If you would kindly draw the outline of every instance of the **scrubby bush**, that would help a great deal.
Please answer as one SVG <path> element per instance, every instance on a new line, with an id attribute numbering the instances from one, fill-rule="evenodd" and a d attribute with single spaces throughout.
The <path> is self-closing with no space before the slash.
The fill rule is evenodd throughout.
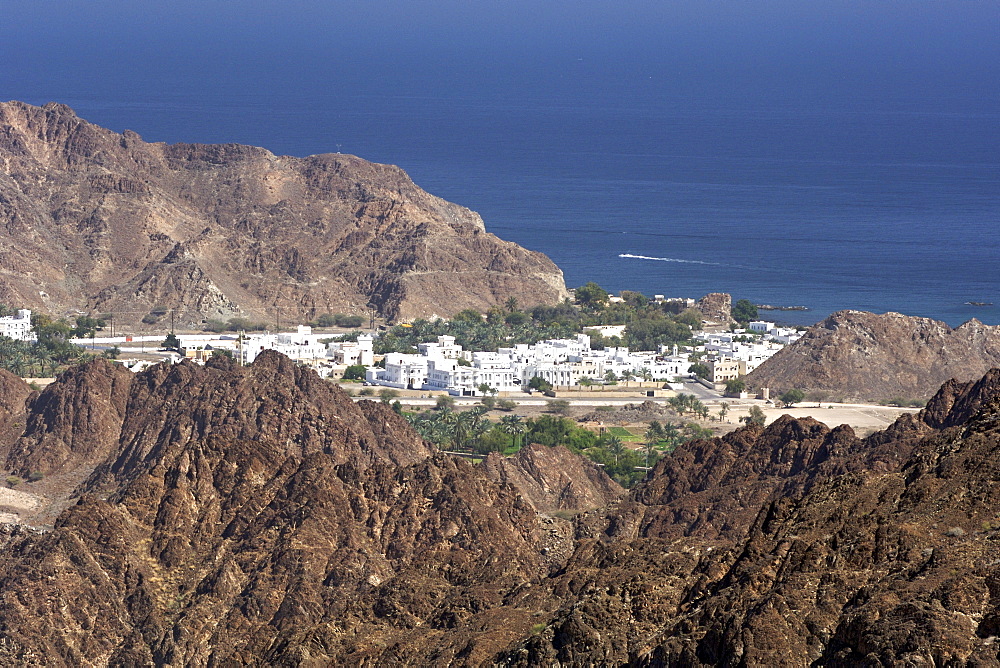
<path id="1" fill-rule="evenodd" d="M 315 322 L 316 327 L 328 328 L 336 325 L 336 321 L 337 315 L 333 315 L 326 313 L 319 316 Z"/>
<path id="2" fill-rule="evenodd" d="M 546 401 L 547 411 L 555 414 L 564 416 L 564 415 L 568 414 L 570 407 L 569 401 L 565 400 L 554 399 L 552 400 Z"/>
<path id="3" fill-rule="evenodd" d="M 364 380 L 366 373 L 366 367 L 363 365 L 350 365 L 345 370 L 343 377 L 344 380 Z"/>
<path id="4" fill-rule="evenodd" d="M 779 398 L 785 406 L 791 406 L 802 401 L 805 395 L 803 391 L 796 388 L 792 388 L 783 393 Z"/>
<path id="5" fill-rule="evenodd" d="M 363 326 L 364 320 L 361 316 L 351 315 L 342 316 L 338 315 L 336 319 L 336 325 L 342 327 L 357 328 Z"/>

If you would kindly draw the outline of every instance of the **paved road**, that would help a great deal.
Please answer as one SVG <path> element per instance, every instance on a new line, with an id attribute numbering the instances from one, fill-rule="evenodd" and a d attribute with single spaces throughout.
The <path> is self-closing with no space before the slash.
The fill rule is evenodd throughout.
<path id="1" fill-rule="evenodd" d="M 705 403 L 718 401 L 722 399 L 722 395 L 718 392 L 709 389 L 698 383 L 689 382 L 691 383 L 684 383 L 684 394 L 692 394 L 698 399 Z"/>

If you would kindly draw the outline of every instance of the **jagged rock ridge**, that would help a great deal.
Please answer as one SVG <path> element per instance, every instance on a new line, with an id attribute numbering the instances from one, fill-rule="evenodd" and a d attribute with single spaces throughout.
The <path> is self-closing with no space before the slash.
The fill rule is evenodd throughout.
<path id="1" fill-rule="evenodd" d="M 343 393 L 273 352 L 245 369 L 220 359 L 209 366 L 159 367 L 128 380 L 101 360 L 75 370 L 38 395 L 1 378 L 10 429 L 25 415 L 23 432 L 5 439 L 8 466 L 90 469 L 77 499 L 46 533 L 7 524 L 0 532 L 0 663 L 23 665 L 223 664 L 504 665 L 994 665 L 998 659 L 1000 565 L 993 556 L 1000 531 L 995 480 L 1000 476 L 1000 369 L 970 383 L 948 382 L 918 415 L 905 415 L 887 430 L 859 440 L 850 429 L 785 417 L 766 427 L 748 426 L 722 438 L 685 443 L 617 503 L 577 515 L 572 523 L 547 517 L 531 504 L 555 506 L 567 486 L 549 460 L 577 468 L 568 453 L 531 447 L 515 462 L 490 461 L 481 468 L 436 453 L 387 407 L 373 402 L 354 403 Z M 587 474 L 594 490 L 609 488 Z"/>
<path id="2" fill-rule="evenodd" d="M 1000 366 L 1000 327 L 986 325 L 973 319 L 954 329 L 942 322 L 894 313 L 876 314 L 857 311 L 840 311 L 808 329 L 802 338 L 778 352 L 748 376 L 748 381 L 757 387 L 769 387 L 780 392 L 792 388 L 824 392 L 831 397 L 863 401 L 883 401 L 896 398 L 911 399 L 928 399 L 941 384 L 953 378 L 964 382 L 978 379 L 992 367 Z"/>
<path id="3" fill-rule="evenodd" d="M 523 306 L 559 301 L 567 295 L 561 272 L 548 258 L 488 234 L 478 214 L 423 192 L 397 167 L 371 163 L 350 155 L 330 154 L 299 158 L 275 155 L 251 146 L 145 143 L 135 132 L 116 133 L 83 121 L 67 106 L 51 103 L 40 108 L 18 102 L 0 103 L 0 301 L 53 313 L 72 311 L 115 311 L 119 322 L 135 324 L 152 310 L 176 309 L 177 323 L 199 323 L 205 318 L 226 318 L 237 314 L 272 322 L 276 317 L 310 319 L 325 312 L 365 313 L 371 303 L 390 319 L 449 314 L 465 308 L 485 309 L 512 296 Z"/>

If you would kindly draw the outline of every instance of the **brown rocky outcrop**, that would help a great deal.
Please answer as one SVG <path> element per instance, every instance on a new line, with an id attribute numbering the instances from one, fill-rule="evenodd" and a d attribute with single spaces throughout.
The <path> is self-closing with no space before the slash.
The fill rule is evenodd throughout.
<path id="1" fill-rule="evenodd" d="M 699 529 L 682 538 L 683 532 L 650 535 L 649 530 L 620 534 L 615 540 L 583 542 L 551 587 L 566 596 L 562 608 L 548 619 L 544 630 L 498 655 L 508 665 L 727 665 L 845 666 L 850 665 L 995 665 L 1000 658 L 994 642 L 1000 606 L 994 593 L 1000 569 L 992 555 L 997 534 L 995 477 L 1000 466 L 1000 395 L 981 402 L 969 422 L 910 441 L 896 466 L 888 459 L 880 472 L 865 467 L 869 448 L 886 445 L 877 438 L 824 459 L 819 455 L 825 427 L 788 419 L 780 429 L 793 438 L 783 444 L 756 438 L 759 427 L 743 429 L 751 462 L 725 465 L 719 483 L 737 466 L 756 473 L 738 478 L 757 488 L 767 475 L 793 474 L 742 509 L 722 494 L 714 498 L 703 493 L 718 489 L 710 482 L 696 503 L 704 516 L 727 515 L 734 523 L 747 508 L 755 509 L 745 526 L 706 534 L 695 517 L 680 517 L 681 526 Z M 622 506 L 669 503 L 698 495 L 705 473 L 696 462 L 694 478 L 672 487 L 658 478 L 680 478 L 665 464 Z M 938 411 L 950 402 L 958 408 L 943 421 L 950 422 L 975 401 L 969 391 L 956 398 L 953 388 L 944 388 L 936 398 Z M 912 439 L 929 425 L 898 427 L 896 435 Z M 805 474 L 812 479 L 808 486 L 787 485 Z M 712 450 L 708 441 L 693 448 Z"/>
<path id="2" fill-rule="evenodd" d="M 39 395 L 9 394 L 27 408 L 26 433 L 12 444 L 8 458 L 86 468 L 105 453 L 71 505 L 47 531 L 0 525 L 0 664 L 7 665 L 729 665 L 996 665 L 1000 627 L 1000 566 L 994 557 L 1000 534 L 1000 369 L 972 383 L 946 383 L 924 409 L 867 438 L 808 419 L 782 418 L 767 427 L 747 426 L 720 438 L 684 443 L 623 498 L 569 520 L 544 517 L 537 509 L 560 506 L 565 490 L 593 484 L 593 494 L 573 492 L 577 509 L 615 496 L 566 451 L 534 445 L 510 462 L 492 456 L 480 467 L 432 451 L 393 410 L 374 402 L 353 403 L 343 392 L 270 352 L 245 369 L 220 359 L 209 366 L 160 366 L 120 384 L 104 362 L 93 362 L 65 375 Z M 49 444 L 58 457 L 41 456 Z"/>
<path id="3" fill-rule="evenodd" d="M 172 309 L 178 324 L 200 324 L 203 319 L 241 315 L 269 322 L 279 315 L 286 321 L 339 312 L 363 314 L 371 302 L 388 318 L 447 315 L 467 307 L 483 310 L 512 296 L 522 305 L 557 302 L 567 295 L 560 270 L 546 257 L 488 234 L 478 214 L 423 192 L 397 167 L 370 163 L 351 155 L 329 154 L 295 159 L 250 146 L 145 143 L 135 132 L 116 133 L 80 120 L 67 106 L 51 103 L 42 108 L 12 101 L 0 104 L 0 301 L 49 312 L 86 311 L 115 312 L 118 323 L 135 326 L 142 317 Z"/>
<path id="4" fill-rule="evenodd" d="M 33 392 L 32 388 L 20 377 L 4 369 L 0 369 L 0 461 L 5 458 L 12 443 L 19 438 L 24 431 L 24 425 L 27 418 L 27 408 L 26 403 Z"/>
<path id="5" fill-rule="evenodd" d="M 482 464 L 483 470 L 488 477 L 502 485 L 511 485 L 540 512 L 567 511 L 585 511 L 606 506 L 617 500 L 625 491 L 591 460 L 571 452 L 563 446 L 550 447 L 538 444 L 532 444 L 522 448 L 517 454 L 511 457 L 505 457 L 491 452 Z"/>
<path id="6" fill-rule="evenodd" d="M 941 384 L 953 378 L 963 382 L 978 379 L 992 367 L 1000 365 L 1000 327 L 985 325 L 974 319 L 954 329 L 942 322 L 894 313 L 877 314 L 855 311 L 840 311 L 808 329 L 801 339 L 786 347 L 746 377 L 753 386 L 772 388 L 772 394 L 792 388 L 824 392 L 833 397 L 861 401 L 883 401 L 896 398 L 925 399 L 931 396 Z"/>
<path id="7" fill-rule="evenodd" d="M 730 294 L 726 293 L 708 293 L 696 302 L 696 308 L 702 313 L 704 320 L 710 323 L 727 325 L 733 322 L 732 315 L 732 298 Z"/>
<path id="8" fill-rule="evenodd" d="M 86 365 L 71 368 L 62 374 L 60 381 L 34 397 L 29 406 L 30 415 L 20 439 L 12 445 L 4 466 L 23 476 L 36 471 L 46 476 L 97 465 L 108 456 L 110 444 L 116 443 L 126 411 L 133 374 L 122 366 L 99 359 Z"/>

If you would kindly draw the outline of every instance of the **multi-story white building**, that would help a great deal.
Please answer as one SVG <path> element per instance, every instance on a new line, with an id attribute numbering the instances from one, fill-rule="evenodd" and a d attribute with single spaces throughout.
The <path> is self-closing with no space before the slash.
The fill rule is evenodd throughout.
<path id="1" fill-rule="evenodd" d="M 4 336 L 12 339 L 24 341 L 35 341 L 36 337 L 31 324 L 31 311 L 27 309 L 19 309 L 16 313 L 16 315 L 0 317 L 0 336 Z"/>
<path id="2" fill-rule="evenodd" d="M 296 333 L 262 334 L 255 334 L 244 336 L 238 347 L 244 364 L 250 364 L 265 350 L 275 350 L 294 360 L 309 360 L 322 359 L 326 357 L 326 346 L 318 341 L 319 337 L 312 335 L 310 326 L 298 326 Z"/>
<path id="3" fill-rule="evenodd" d="M 418 348 L 419 354 L 427 357 L 443 359 L 464 359 L 468 361 L 469 357 L 467 352 L 462 350 L 462 346 L 455 344 L 455 337 L 448 335 L 439 335 L 437 342 L 427 342 L 418 344 Z"/>
<path id="4" fill-rule="evenodd" d="M 723 383 L 729 380 L 733 380 L 738 378 L 746 373 L 746 365 L 744 361 L 726 357 L 723 357 L 711 360 L 707 360 L 707 364 L 711 372 L 711 381 L 714 383 Z"/>
<path id="5" fill-rule="evenodd" d="M 423 389 L 428 381 L 431 358 L 416 354 L 390 353 L 384 356 L 384 369 L 372 367 L 366 370 L 366 382 L 401 389 Z"/>
<path id="6" fill-rule="evenodd" d="M 445 391 L 456 396 L 477 396 L 483 394 L 480 388 L 484 385 L 498 392 L 515 391 L 521 389 L 520 380 L 516 377 L 509 358 L 495 353 L 477 352 L 472 354 L 472 361 L 470 365 L 460 364 L 457 359 L 435 359 L 430 361 L 427 382 L 422 389 Z"/>
<path id="7" fill-rule="evenodd" d="M 326 345 L 326 356 L 332 359 L 335 364 L 347 366 L 357 365 L 370 366 L 374 365 L 373 338 L 370 334 L 360 334 L 356 342 L 332 342 Z"/>

